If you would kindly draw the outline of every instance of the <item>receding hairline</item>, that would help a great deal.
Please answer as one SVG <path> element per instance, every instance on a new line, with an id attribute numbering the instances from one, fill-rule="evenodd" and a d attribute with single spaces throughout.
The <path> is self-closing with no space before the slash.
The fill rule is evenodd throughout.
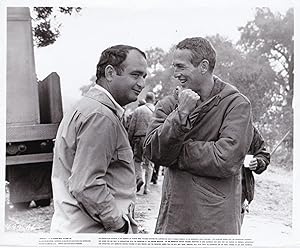
<path id="1" fill-rule="evenodd" d="M 128 55 L 131 51 L 135 51 L 142 55 L 144 58 L 144 59 L 148 59 L 146 58 L 146 54 L 138 48 L 136 47 L 129 46 L 128 50 L 126 51 L 127 55 L 128 57 Z"/>
<path id="2" fill-rule="evenodd" d="M 128 57 L 131 52 L 131 54 L 133 53 L 140 54 L 145 62 L 146 62 L 146 66 L 147 64 L 147 60 L 143 53 L 139 52 L 141 51 L 137 49 L 132 49 L 128 50 L 128 51 L 127 55 L 125 59 L 120 65 L 121 67 L 125 67 L 129 65 L 128 62 Z"/>

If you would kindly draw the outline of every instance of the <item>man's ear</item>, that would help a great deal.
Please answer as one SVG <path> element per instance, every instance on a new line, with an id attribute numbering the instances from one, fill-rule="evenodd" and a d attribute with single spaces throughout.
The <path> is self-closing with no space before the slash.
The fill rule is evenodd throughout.
<path id="1" fill-rule="evenodd" d="M 111 65 L 107 65 L 105 68 L 105 77 L 109 82 L 112 81 L 114 76 L 115 76 L 116 72 L 113 66 Z"/>
<path id="2" fill-rule="evenodd" d="M 209 69 L 209 61 L 206 59 L 204 59 L 201 61 L 199 67 L 200 65 L 201 74 L 205 74 Z"/>

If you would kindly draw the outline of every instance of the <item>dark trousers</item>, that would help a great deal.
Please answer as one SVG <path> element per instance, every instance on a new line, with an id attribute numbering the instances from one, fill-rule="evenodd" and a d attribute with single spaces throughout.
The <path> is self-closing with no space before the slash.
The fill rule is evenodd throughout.
<path id="1" fill-rule="evenodd" d="M 153 170 L 151 182 L 156 183 L 158 179 L 160 165 L 159 164 L 155 164 L 154 166 L 154 170 Z"/>

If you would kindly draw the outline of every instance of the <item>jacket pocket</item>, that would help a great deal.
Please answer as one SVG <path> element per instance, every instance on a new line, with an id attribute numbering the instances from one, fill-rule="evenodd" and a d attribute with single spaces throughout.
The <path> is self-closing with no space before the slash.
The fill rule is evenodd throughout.
<path id="1" fill-rule="evenodd" d="M 124 162 L 128 164 L 132 162 L 133 160 L 133 153 L 131 149 L 132 148 L 127 148 L 129 149 L 125 149 L 119 150 L 117 152 L 117 156 L 118 160 Z"/>
<path id="2" fill-rule="evenodd" d="M 205 200 L 211 203 L 216 203 L 224 201 L 226 198 L 226 196 L 221 192 L 214 187 L 204 182 L 203 183 L 203 178 L 196 177 L 192 177 L 192 181 L 195 188 L 198 191 L 202 194 L 203 200 Z"/>

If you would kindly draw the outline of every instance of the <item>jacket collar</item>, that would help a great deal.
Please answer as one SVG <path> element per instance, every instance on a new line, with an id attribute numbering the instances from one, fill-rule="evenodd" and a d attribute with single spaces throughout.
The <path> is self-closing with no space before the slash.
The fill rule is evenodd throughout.
<path id="1" fill-rule="evenodd" d="M 204 108 L 205 110 L 209 108 L 209 109 L 213 107 L 218 105 L 221 99 L 221 95 L 220 94 L 225 87 L 227 85 L 217 77 L 215 76 L 213 76 L 214 84 L 213 88 L 207 100 L 201 103 L 197 108 L 198 110 Z"/>
<path id="2" fill-rule="evenodd" d="M 200 103 L 200 105 L 191 113 L 189 118 L 193 124 L 200 116 L 200 115 L 205 113 L 209 111 L 214 107 L 217 106 L 223 97 L 222 93 L 227 84 L 214 75 L 213 77 L 214 83 L 214 85 L 209 97 L 208 100 L 205 101 Z"/>
<path id="3" fill-rule="evenodd" d="M 124 113 L 124 109 L 120 106 L 109 92 L 104 88 L 97 84 L 89 90 L 85 95 L 85 96 L 93 99 L 99 102 L 100 102 L 109 108 L 117 115 L 119 119 L 122 119 Z"/>
<path id="4" fill-rule="evenodd" d="M 200 103 L 198 107 L 191 113 L 189 119 L 190 117 L 191 122 L 194 122 L 199 116 L 199 114 L 203 114 L 207 112 L 213 108 L 213 107 L 217 106 L 222 99 L 230 95 L 235 94 L 239 92 L 236 87 L 223 81 L 219 78 L 217 76 L 213 75 L 214 85 L 209 97 L 206 101 Z M 173 93 L 173 97 L 176 109 L 178 106 L 178 91 L 175 90 Z"/>
<path id="5" fill-rule="evenodd" d="M 153 112 L 155 108 L 154 104 L 152 103 L 146 103 L 145 106 L 146 106 Z"/>

